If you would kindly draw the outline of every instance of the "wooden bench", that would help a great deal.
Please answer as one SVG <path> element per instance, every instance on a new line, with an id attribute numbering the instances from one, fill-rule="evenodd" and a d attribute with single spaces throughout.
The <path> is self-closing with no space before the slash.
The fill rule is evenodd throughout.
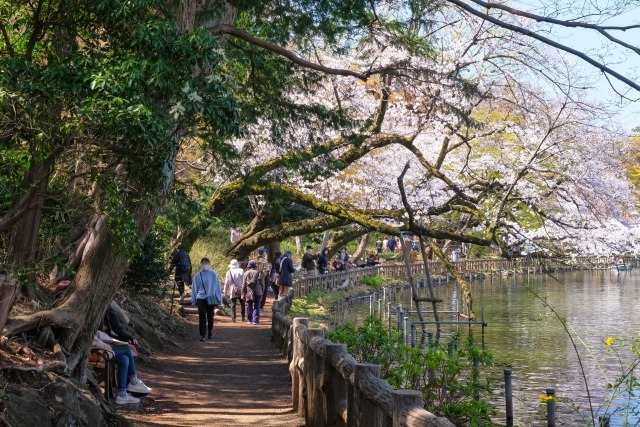
<path id="1" fill-rule="evenodd" d="M 92 368 L 97 375 L 98 383 L 103 382 L 105 383 L 105 388 L 104 395 L 106 400 L 110 401 L 113 396 L 113 391 L 115 383 L 115 367 L 113 361 L 104 350 L 96 349 L 91 349 L 91 350 L 88 360 L 88 367 Z"/>

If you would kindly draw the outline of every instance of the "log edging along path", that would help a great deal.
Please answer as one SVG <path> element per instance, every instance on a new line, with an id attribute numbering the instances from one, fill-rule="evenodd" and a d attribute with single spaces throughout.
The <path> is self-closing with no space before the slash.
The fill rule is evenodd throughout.
<path id="1" fill-rule="evenodd" d="M 307 426 L 417 427 L 455 427 L 452 423 L 445 418 L 435 416 L 423 408 L 423 397 L 421 391 L 409 390 L 393 390 L 387 381 L 380 378 L 381 369 L 379 365 L 357 363 L 355 359 L 348 353 L 344 344 L 336 344 L 324 338 L 324 330 L 308 328 L 308 319 L 304 318 L 289 319 L 287 315 L 295 292 L 291 289 L 288 294 L 274 303 L 272 317 L 272 342 L 287 356 L 292 383 L 291 393 L 294 411 L 305 418 Z"/>
<path id="2" fill-rule="evenodd" d="M 637 257 L 595 256 L 589 257 L 541 258 L 526 257 L 509 259 L 478 259 L 462 260 L 455 262 L 456 269 L 464 275 L 501 271 L 524 273 L 530 272 L 543 273 L 547 271 L 605 269 L 611 267 L 618 259 L 622 258 L 626 265 L 636 268 L 639 262 Z M 381 264 L 376 266 L 354 269 L 342 272 L 333 272 L 322 275 L 310 275 L 298 277 L 293 285 L 295 297 L 303 296 L 315 290 L 330 291 L 340 286 L 346 281 L 355 282 L 367 277 L 379 275 L 391 278 L 406 278 L 406 267 L 402 264 Z M 443 263 L 439 261 L 429 261 L 429 267 L 432 275 L 448 276 L 449 274 Z M 423 273 L 425 266 L 421 263 L 413 263 L 411 267 L 413 275 Z"/>

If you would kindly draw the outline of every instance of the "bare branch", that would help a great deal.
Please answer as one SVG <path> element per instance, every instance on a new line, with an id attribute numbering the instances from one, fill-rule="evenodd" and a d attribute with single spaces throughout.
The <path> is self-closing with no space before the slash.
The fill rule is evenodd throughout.
<path id="1" fill-rule="evenodd" d="M 208 28 L 209 32 L 215 35 L 229 35 L 243 40 L 251 44 L 272 52 L 284 57 L 296 64 L 306 68 L 312 69 L 327 74 L 353 77 L 365 81 L 372 75 L 376 73 L 375 71 L 369 71 L 366 73 L 359 73 L 351 70 L 343 69 L 338 69 L 324 66 L 307 60 L 297 55 L 293 52 L 279 45 L 261 39 L 243 30 L 232 25 L 225 24 Z"/>
<path id="2" fill-rule="evenodd" d="M 640 84 L 639 84 L 617 72 L 604 64 L 597 61 L 582 52 L 543 36 L 533 31 L 514 24 L 508 23 L 487 13 L 482 12 L 467 4 L 461 0 L 445 0 L 448 2 L 457 6 L 467 12 L 471 14 L 505 29 L 518 33 L 537 40 L 548 45 L 571 54 L 581 59 L 600 70 L 602 72 L 609 75 L 626 84 L 635 90 L 640 91 Z"/>

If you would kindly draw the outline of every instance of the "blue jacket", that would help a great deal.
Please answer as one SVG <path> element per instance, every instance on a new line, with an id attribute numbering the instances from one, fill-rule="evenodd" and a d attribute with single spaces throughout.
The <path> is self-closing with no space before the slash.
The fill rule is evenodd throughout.
<path id="1" fill-rule="evenodd" d="M 283 256 L 281 260 L 280 269 L 280 286 L 293 286 L 293 276 L 292 276 L 295 271 L 291 258 Z"/>
<path id="2" fill-rule="evenodd" d="M 217 296 L 218 300 L 222 303 L 222 296 L 220 284 L 218 276 L 216 272 L 212 270 L 204 271 L 201 270 L 195 274 L 193 278 L 191 300 L 192 298 L 192 305 L 195 305 L 197 299 L 204 299 L 208 296 Z"/>

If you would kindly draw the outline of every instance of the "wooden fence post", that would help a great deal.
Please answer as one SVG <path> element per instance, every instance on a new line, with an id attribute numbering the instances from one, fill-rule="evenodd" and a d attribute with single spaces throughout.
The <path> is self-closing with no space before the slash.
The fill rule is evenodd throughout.
<path id="1" fill-rule="evenodd" d="M 419 407 L 423 407 L 423 397 L 421 392 L 417 390 L 393 390 L 392 394 L 393 400 L 393 427 L 408 427 L 407 418 L 410 409 Z"/>
<path id="2" fill-rule="evenodd" d="M 380 425 L 381 420 L 375 420 L 376 416 L 376 410 L 373 403 L 369 401 L 367 397 L 360 392 L 359 383 L 364 377 L 369 376 L 379 378 L 381 374 L 381 365 L 358 363 L 355 367 L 353 382 L 350 382 L 348 386 L 348 416 L 347 423 L 348 427 L 372 426 L 371 427 Z"/>
<path id="3" fill-rule="evenodd" d="M 304 371 L 306 395 L 306 404 L 305 417 L 306 425 L 312 427 L 325 425 L 322 391 L 322 382 L 324 379 L 324 364 L 322 363 L 321 356 L 316 354 L 311 348 L 310 342 L 314 337 L 324 338 L 324 330 L 312 328 L 307 330 L 305 336 Z"/>
<path id="4" fill-rule="evenodd" d="M 304 379 L 301 374 L 300 367 L 304 359 L 304 344 L 299 336 L 297 330 L 299 326 L 308 327 L 309 322 L 308 318 L 295 318 L 293 321 L 292 331 L 293 335 L 293 354 L 289 369 L 292 381 L 292 394 L 293 408 L 300 416 L 304 416 Z"/>
<path id="5" fill-rule="evenodd" d="M 332 360 L 341 357 L 346 357 L 347 353 L 347 348 L 345 344 L 327 344 L 326 348 L 325 367 L 324 395 L 326 400 L 327 426 L 346 426 L 346 418 L 343 414 L 348 411 L 348 393 L 347 382 L 337 370 L 333 366 Z"/>

